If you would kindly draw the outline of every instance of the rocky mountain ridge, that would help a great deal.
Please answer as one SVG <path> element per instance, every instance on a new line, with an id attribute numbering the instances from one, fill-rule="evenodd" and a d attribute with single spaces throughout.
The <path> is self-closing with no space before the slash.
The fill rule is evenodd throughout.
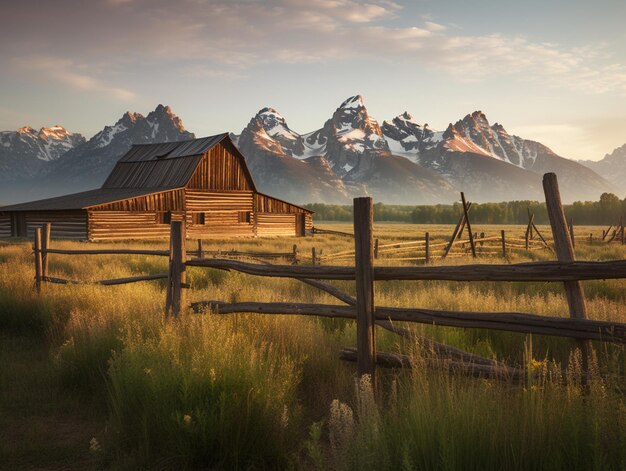
<path id="1" fill-rule="evenodd" d="M 407 111 L 381 124 L 369 114 L 360 94 L 343 101 L 317 131 L 301 134 L 290 128 L 285 118 L 274 108 L 266 107 L 255 114 L 240 134 L 230 134 L 244 155 L 260 191 L 297 203 L 313 202 L 348 203 L 353 196 L 370 195 L 377 201 L 393 204 L 425 204 L 448 203 L 457 199 L 458 191 L 463 190 L 475 201 L 496 201 L 528 199 L 542 200 L 541 175 L 549 170 L 558 173 L 564 200 L 596 199 L 605 191 L 616 192 L 615 186 L 588 167 L 559 156 L 542 144 L 509 134 L 500 123 L 490 124 L 484 113 L 476 111 L 438 131 L 420 123 Z M 191 139 L 195 135 L 185 130 L 180 118 L 167 106 L 160 105 L 146 116 L 128 111 L 114 124 L 108 126 L 88 140 L 59 126 L 36 130 L 26 127 L 14 132 L 0 132 L 0 169 L 4 184 L 0 186 L 0 201 L 5 203 L 62 194 L 97 187 L 102 183 L 117 161 L 133 144 Z M 607 162 L 626 160 L 607 156 Z"/>

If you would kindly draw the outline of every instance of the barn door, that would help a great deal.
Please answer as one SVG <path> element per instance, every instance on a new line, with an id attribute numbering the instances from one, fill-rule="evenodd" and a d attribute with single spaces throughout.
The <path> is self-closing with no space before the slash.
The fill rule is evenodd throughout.
<path id="1" fill-rule="evenodd" d="M 303 213 L 297 213 L 296 216 L 296 235 L 299 236 L 305 236 L 305 214 Z"/>

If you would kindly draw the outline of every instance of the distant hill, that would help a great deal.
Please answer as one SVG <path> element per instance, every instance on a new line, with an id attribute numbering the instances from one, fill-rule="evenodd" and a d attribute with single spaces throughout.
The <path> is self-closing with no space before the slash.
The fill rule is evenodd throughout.
<path id="1" fill-rule="evenodd" d="M 598 161 L 580 161 L 580 163 L 588 167 L 614 184 L 617 187 L 619 196 L 626 196 L 626 143 L 620 147 L 614 149 L 612 153 L 606 154 L 604 158 Z"/>

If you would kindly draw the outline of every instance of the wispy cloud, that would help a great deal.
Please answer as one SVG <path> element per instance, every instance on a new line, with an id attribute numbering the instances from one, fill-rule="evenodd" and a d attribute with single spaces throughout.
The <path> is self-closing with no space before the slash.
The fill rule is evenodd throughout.
<path id="1" fill-rule="evenodd" d="M 40 73 L 47 79 L 52 79 L 75 90 L 94 91 L 103 93 L 114 99 L 121 101 L 128 101 L 136 97 L 135 93 L 122 87 L 118 87 L 107 84 L 103 80 L 85 72 L 86 66 L 81 66 L 70 60 L 58 57 L 40 56 L 33 56 L 29 57 L 16 59 L 12 63 L 18 68 L 25 71 Z"/>
<path id="2" fill-rule="evenodd" d="M 27 47 L 37 46 L 36 54 L 55 56 L 58 50 L 76 50 L 74 61 L 44 62 L 46 69 L 55 79 L 84 90 L 99 90 L 119 99 L 129 99 L 133 94 L 128 90 L 107 85 L 101 77 L 80 69 L 77 63 L 89 64 L 94 56 L 137 67 L 143 64 L 157 64 L 179 70 L 182 64 L 226 76 L 251 76 L 250 69 L 258 65 L 327 63 L 365 60 L 373 67 L 383 64 L 400 63 L 442 73 L 461 82 L 478 81 L 495 77 L 507 77 L 590 94 L 617 92 L 626 96 L 626 65 L 613 57 L 609 45 L 600 43 L 582 48 L 534 40 L 530 37 L 507 32 L 491 31 L 484 34 L 468 34 L 459 26 L 431 16 L 424 12 L 411 19 L 401 4 L 386 0 L 274 0 L 260 1 L 238 0 L 108 0 L 104 7 L 99 1 L 68 13 L 70 5 L 59 0 L 59 6 L 48 11 L 47 24 L 55 24 L 55 31 L 40 32 L 37 24 L 14 25 L 0 20 L 8 51 L 14 36 L 28 36 Z M 88 27 L 93 17 L 99 18 L 98 27 Z"/>

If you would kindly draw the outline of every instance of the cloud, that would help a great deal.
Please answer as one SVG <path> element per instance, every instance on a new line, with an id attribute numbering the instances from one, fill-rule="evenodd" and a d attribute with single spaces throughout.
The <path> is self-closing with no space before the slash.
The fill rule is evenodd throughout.
<path id="1" fill-rule="evenodd" d="M 525 36 L 499 32 L 480 34 L 464 34 L 461 27 L 424 14 L 412 19 L 400 4 L 385 0 L 270 0 L 264 1 L 232 0 L 109 0 L 105 7 L 95 1 L 76 11 L 69 2 L 60 0 L 54 6 L 34 19 L 26 14 L 11 21 L 0 19 L 0 47 L 26 55 L 56 56 L 60 50 L 75 61 L 49 67 L 56 79 L 80 89 L 102 91 L 120 99 L 128 99 L 133 93 L 125 89 L 107 86 L 98 75 L 81 69 L 77 64 L 91 64 L 94 57 L 121 65 L 122 69 L 148 65 L 179 70 L 180 64 L 228 76 L 253 76 L 252 68 L 260 65 L 330 63 L 365 60 L 372 67 L 394 63 L 435 71 L 465 83 L 503 77 L 591 94 L 618 92 L 626 96 L 626 65 L 612 57 L 610 45 L 601 43 L 581 48 L 537 41 Z M 19 44 L 28 54 L 11 44 L 18 37 L 28 37 Z"/>
<path id="2" fill-rule="evenodd" d="M 135 98 L 135 93 L 126 89 L 109 85 L 82 70 L 87 67 L 78 65 L 70 60 L 56 57 L 38 56 L 17 59 L 13 61 L 16 67 L 24 71 L 35 72 L 43 75 L 48 79 L 52 79 L 69 87 L 76 90 L 90 91 L 94 91 L 103 93 L 114 99 L 121 101 L 128 101 Z"/>

